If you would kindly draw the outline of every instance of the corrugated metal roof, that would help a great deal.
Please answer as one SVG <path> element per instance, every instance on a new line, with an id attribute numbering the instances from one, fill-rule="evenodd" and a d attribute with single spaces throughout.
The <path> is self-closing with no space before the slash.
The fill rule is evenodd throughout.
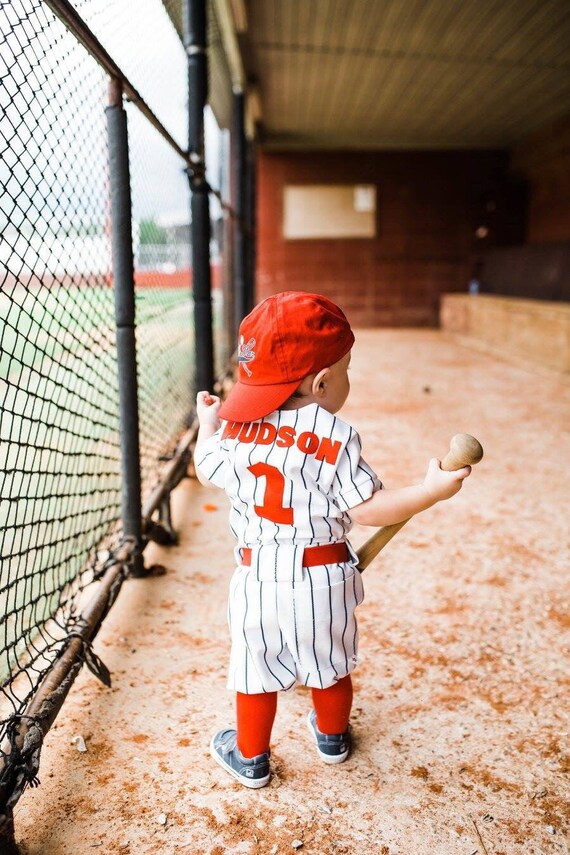
<path id="1" fill-rule="evenodd" d="M 247 73 L 258 81 L 263 108 L 263 141 L 269 146 L 391 148 L 414 147 L 493 147 L 510 145 L 542 125 L 570 112 L 570 2 L 564 0 L 365 0 L 247 0 L 248 31 L 241 41 Z"/>

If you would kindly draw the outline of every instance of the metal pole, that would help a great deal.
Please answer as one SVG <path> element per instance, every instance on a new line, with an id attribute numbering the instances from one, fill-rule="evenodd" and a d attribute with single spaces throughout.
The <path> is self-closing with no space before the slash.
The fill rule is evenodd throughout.
<path id="1" fill-rule="evenodd" d="M 255 274 L 256 252 L 256 157 L 255 144 L 254 140 L 248 140 L 246 151 L 247 172 L 244 219 L 247 232 L 246 249 L 246 288 L 247 312 L 251 311 L 255 303 Z"/>
<path id="2" fill-rule="evenodd" d="M 244 213 L 246 190 L 246 144 L 244 122 L 244 95 L 240 92 L 234 92 L 233 97 L 232 155 L 232 206 L 235 212 L 233 235 L 234 305 L 234 319 L 236 338 L 241 320 L 249 313 L 249 305 L 246 280 L 246 240 L 244 226 Z"/>
<path id="3" fill-rule="evenodd" d="M 191 229 L 195 340 L 195 391 L 204 389 L 212 390 L 214 385 L 213 322 L 210 263 L 210 220 L 208 187 L 205 174 L 204 139 L 204 122 L 203 115 L 208 93 L 207 37 L 207 0 L 183 0 L 183 38 L 187 55 L 188 77 L 189 113 L 188 147 L 192 166 L 188 171 L 191 191 Z"/>
<path id="4" fill-rule="evenodd" d="M 137 545 L 132 574 L 136 576 L 145 575 L 142 554 L 142 525 L 138 401 L 135 325 L 134 267 L 132 244 L 132 213 L 128 151 L 127 117 L 122 102 L 122 83 L 114 78 L 109 85 L 109 105 L 106 109 L 108 134 L 111 203 L 111 226 L 119 391 L 121 466 L 121 518 L 124 537 L 133 538 Z"/>
<path id="5" fill-rule="evenodd" d="M 234 316 L 233 263 L 233 211 L 231 205 L 224 209 L 223 226 L 223 242 L 222 265 L 224 306 L 224 334 L 226 365 L 229 363 L 236 349 L 236 331 L 234 327 Z M 222 155 L 220 159 L 221 171 L 219 184 L 226 199 L 231 197 L 231 158 L 230 135 L 226 134 L 223 139 Z"/>
<path id="6" fill-rule="evenodd" d="M 0 852 L 4 855 L 21 855 L 21 850 L 17 845 L 15 839 L 15 835 L 13 811 L 13 807 L 2 807 L 0 817 Z"/>
<path id="7" fill-rule="evenodd" d="M 213 320 L 210 269 L 210 222 L 208 189 L 204 180 L 196 180 L 194 175 L 191 179 L 192 252 L 194 309 L 195 343 L 195 391 L 204 390 L 212 390 L 214 385 Z"/>

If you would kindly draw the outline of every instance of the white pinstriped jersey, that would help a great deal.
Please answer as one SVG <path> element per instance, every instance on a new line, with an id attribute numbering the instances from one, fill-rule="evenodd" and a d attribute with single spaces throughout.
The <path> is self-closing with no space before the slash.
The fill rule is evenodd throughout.
<path id="1" fill-rule="evenodd" d="M 353 428 L 314 403 L 294 411 L 277 411 L 262 420 L 244 424 L 228 422 L 198 450 L 195 462 L 201 474 L 215 485 L 224 489 L 231 500 L 230 525 L 240 547 L 251 547 L 251 565 L 242 565 L 240 548 L 236 548 L 237 567 L 231 580 L 228 613 L 232 642 L 227 688 L 250 694 L 288 689 L 297 682 L 324 689 L 353 670 L 357 662 L 358 637 L 355 610 L 365 596 L 352 549 L 348 562 L 304 568 L 302 559 L 304 547 L 342 541 L 352 526 L 348 511 L 368 498 L 383 485 L 362 458 L 360 440 Z"/>
<path id="2" fill-rule="evenodd" d="M 292 543 L 305 546 L 342 541 L 352 525 L 347 510 L 366 500 L 383 485 L 362 458 L 360 437 L 352 427 L 315 403 L 296 410 L 278 410 L 260 421 L 242 424 L 228 422 L 202 446 L 196 456 L 196 463 L 202 475 L 214 485 L 224 489 L 231 502 L 230 526 L 240 545 Z"/>

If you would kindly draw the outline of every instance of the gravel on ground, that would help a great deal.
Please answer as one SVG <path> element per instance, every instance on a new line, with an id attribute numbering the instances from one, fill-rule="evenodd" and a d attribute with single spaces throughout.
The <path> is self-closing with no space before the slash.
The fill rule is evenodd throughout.
<path id="1" fill-rule="evenodd" d="M 272 750 L 273 777 L 268 787 L 255 791 L 242 788 L 209 758 L 211 732 L 233 722 L 233 697 L 224 689 L 228 646 L 226 596 L 233 550 L 225 495 L 185 479 L 173 495 L 173 516 L 181 542 L 174 548 L 149 547 L 146 561 L 167 566 L 164 577 L 128 580 L 97 638 L 94 648 L 113 673 L 113 688 L 104 688 L 84 668 L 43 748 L 39 788 L 27 791 L 15 811 L 17 837 L 26 855 L 87 855 L 101 853 L 188 855 L 234 853 L 364 853 L 388 855 L 568 855 L 570 844 L 569 658 L 570 624 L 568 561 L 570 395 L 568 378 L 472 351 L 436 330 L 363 330 L 358 332 L 351 369 L 352 393 L 341 414 L 361 432 L 365 457 L 389 487 L 420 481 L 430 456 L 444 457 L 451 435 L 464 431 L 479 437 L 486 455 L 458 496 L 412 519 L 365 572 L 366 599 L 358 611 L 361 661 L 354 675 L 353 750 L 347 762 L 335 767 L 319 763 L 305 723 L 311 695 L 301 687 L 280 697 Z M 372 531 L 355 527 L 352 542 L 359 546 Z M 83 736 L 87 751 L 78 751 L 77 736 Z"/>

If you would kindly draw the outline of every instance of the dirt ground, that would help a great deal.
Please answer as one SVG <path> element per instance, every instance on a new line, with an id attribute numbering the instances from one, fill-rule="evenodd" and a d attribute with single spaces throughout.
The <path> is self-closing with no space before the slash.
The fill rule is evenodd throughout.
<path id="1" fill-rule="evenodd" d="M 444 456 L 451 435 L 463 430 L 479 437 L 486 455 L 458 496 L 412 520 L 364 573 L 366 598 L 359 610 L 362 661 L 355 673 L 354 750 L 345 765 L 323 766 L 316 757 L 305 722 L 311 696 L 303 688 L 281 696 L 272 749 L 273 777 L 267 789 L 244 790 L 209 759 L 208 744 L 213 731 L 232 722 L 233 698 L 224 688 L 228 643 L 225 612 L 233 549 L 224 495 L 186 479 L 174 495 L 174 518 L 182 539 L 176 548 L 150 550 L 146 561 L 166 564 L 167 576 L 127 582 L 94 647 L 113 673 L 113 689 L 105 689 L 87 671 L 81 675 L 43 749 L 40 789 L 27 791 L 16 810 L 17 837 L 27 855 L 88 855 L 93 852 L 181 855 L 236 853 L 378 853 L 384 855 L 568 855 L 570 845 L 568 716 L 570 692 L 568 555 L 570 394 L 566 378 L 510 363 L 468 349 L 435 331 L 379 330 L 358 332 L 351 371 L 353 391 L 342 413 L 362 434 L 365 456 L 389 487 L 419 481 L 429 456 Z M 371 530 L 354 529 L 352 542 L 359 546 Z M 80 753 L 71 738 L 82 734 L 88 751 Z"/>

